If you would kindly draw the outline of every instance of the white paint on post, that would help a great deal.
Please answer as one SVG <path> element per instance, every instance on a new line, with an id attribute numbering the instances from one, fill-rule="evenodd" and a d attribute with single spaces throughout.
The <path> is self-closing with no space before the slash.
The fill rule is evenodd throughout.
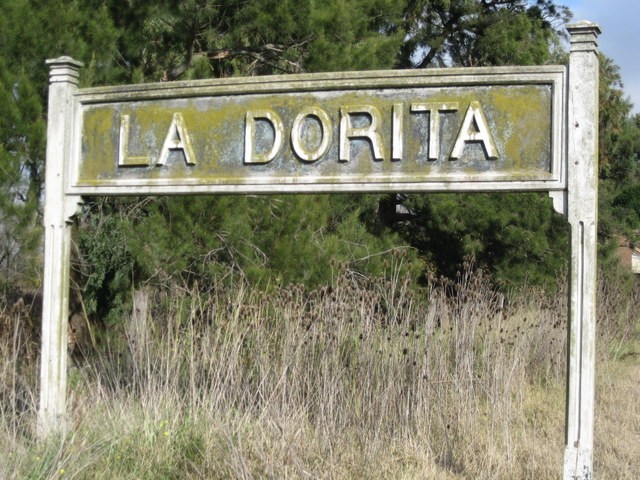
<path id="1" fill-rule="evenodd" d="M 67 57 L 46 61 L 50 68 L 50 77 L 47 138 L 44 217 L 45 237 L 41 355 L 40 400 L 37 428 L 39 437 L 43 438 L 64 430 L 66 411 L 68 301 L 69 297 L 70 250 L 71 241 L 69 221 L 76 211 L 81 197 L 65 196 L 72 143 L 74 105 L 73 92 L 77 89 L 78 71 L 83 64 Z"/>
<path id="2" fill-rule="evenodd" d="M 567 153 L 568 207 L 568 218 L 571 228 L 570 320 L 569 324 L 565 454 L 563 480 L 591 480 L 594 418 L 596 294 L 597 222 L 598 136 L 598 80 L 599 74 L 596 39 L 600 32 L 599 26 L 585 21 L 567 26 L 571 39 L 571 47 L 569 68 Z"/>

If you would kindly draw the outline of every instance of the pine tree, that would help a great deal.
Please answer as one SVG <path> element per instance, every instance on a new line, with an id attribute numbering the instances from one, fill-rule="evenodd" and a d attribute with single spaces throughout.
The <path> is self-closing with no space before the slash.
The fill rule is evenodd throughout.
<path id="1" fill-rule="evenodd" d="M 87 272 L 87 296 L 101 300 L 88 302 L 96 311 L 100 302 L 121 303 L 120 298 L 129 294 L 130 285 L 123 281 L 122 268 L 133 278 L 150 282 L 179 282 L 210 284 L 232 271 L 262 287 L 301 282 L 310 285 L 330 282 L 332 275 L 344 269 L 367 273 L 380 273 L 393 262 L 393 255 L 407 255 L 398 236 L 389 230 L 372 231 L 364 224 L 375 225 L 376 197 L 310 195 L 306 196 L 214 197 L 175 197 L 149 200 L 108 200 L 109 209 L 120 212 L 118 225 L 94 220 L 105 209 L 105 201 L 97 199 L 87 203 L 79 240 L 85 255 L 91 259 Z M 280 0 L 240 1 L 212 1 L 158 2 L 152 5 L 129 2 L 122 8 L 121 2 L 110 2 L 109 9 L 120 32 L 120 57 L 126 59 L 126 75 L 133 81 L 165 81 L 198 78 L 364 69 L 387 69 L 393 66 L 403 38 L 400 24 L 404 2 L 399 0 L 333 0 L 325 2 Z M 127 247 L 124 253 L 117 245 L 95 240 L 122 231 Z M 129 266 L 109 267 L 100 259 L 117 258 L 123 254 L 127 256 Z M 410 268 L 420 263 L 410 252 L 402 264 Z"/>
<path id="2" fill-rule="evenodd" d="M 104 80 L 112 51 L 104 46 L 114 43 L 115 34 L 106 11 L 99 2 L 81 2 L 29 0 L 17 0 L 3 5 L 3 13 L 0 17 L 0 230 L 0 276 L 6 282 L 14 282 L 23 286 L 34 287 L 40 277 L 39 248 L 41 241 L 41 208 L 44 174 L 47 74 L 45 59 L 58 56 L 65 53 L 85 60 L 90 66 L 86 71 L 98 80 Z"/>
<path id="3" fill-rule="evenodd" d="M 603 240 L 622 236 L 626 237 L 635 245 L 640 244 L 640 123 L 638 115 L 631 116 L 631 103 L 624 95 L 622 80 L 618 66 L 608 57 L 600 55 L 600 70 L 599 169 L 600 178 L 599 193 L 599 209 L 601 220 L 599 226 L 599 233 Z"/>
<path id="4" fill-rule="evenodd" d="M 477 264 L 491 272 L 498 283 L 507 286 L 528 282 L 538 284 L 553 284 L 556 274 L 566 260 L 567 233 L 564 220 L 553 212 L 550 201 L 545 194 L 526 194 L 527 199 L 523 202 L 523 194 L 494 193 L 490 194 L 457 194 L 397 196 L 387 197 L 385 210 L 395 212 L 397 203 L 402 203 L 401 214 L 386 218 L 387 223 L 404 234 L 404 238 L 420 251 L 437 273 L 454 276 L 467 258 L 473 258 Z M 474 1 L 460 0 L 446 1 L 410 1 L 406 16 L 408 37 L 400 58 L 400 65 L 419 67 L 521 65 L 543 64 L 556 59 L 564 22 L 570 18 L 568 10 L 549 1 Z"/>
<path id="5" fill-rule="evenodd" d="M 280 0 L 233 0 L 137 1 L 17 0 L 6 5 L 0 18 L 0 229 L 0 270 L 36 280 L 44 158 L 47 71 L 43 60 L 65 54 L 86 62 L 81 77 L 82 86 L 280 73 L 449 66 L 537 64 L 561 61 L 562 29 L 571 12 L 550 0 L 329 0 L 325 2 Z M 333 268 L 347 268 L 366 273 L 379 273 L 395 260 L 381 252 L 396 252 L 408 242 L 439 273 L 452 274 L 465 256 L 472 255 L 506 285 L 523 280 L 547 282 L 562 259 L 565 242 L 562 219 L 552 213 L 548 198 L 536 194 L 523 203 L 521 195 L 494 194 L 482 196 L 452 195 L 399 196 L 219 197 L 135 199 L 89 199 L 81 220 L 79 242 L 86 257 L 98 263 L 86 270 L 89 293 L 97 300 L 129 295 L 131 281 L 163 281 L 179 277 L 189 282 L 205 281 L 233 270 L 260 284 L 296 282 L 325 283 Z M 601 95 L 602 232 L 609 235 L 623 224 L 633 231 L 638 167 L 638 123 L 629 117 L 615 65 L 605 59 Z M 107 208 L 113 218 L 107 222 L 101 214 Z M 412 269 L 421 264 L 414 257 L 410 264 Z M 125 239 L 118 244 L 108 240 L 114 237 Z"/>

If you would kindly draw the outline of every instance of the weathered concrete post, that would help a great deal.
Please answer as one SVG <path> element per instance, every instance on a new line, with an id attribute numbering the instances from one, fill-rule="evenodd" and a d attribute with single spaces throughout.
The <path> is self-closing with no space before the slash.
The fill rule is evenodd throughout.
<path id="1" fill-rule="evenodd" d="M 570 316 L 568 346 L 568 365 L 564 473 L 564 480 L 587 480 L 592 478 L 592 459 L 594 415 L 596 298 L 597 216 L 598 147 L 598 94 L 599 72 L 596 40 L 600 30 L 598 26 L 589 22 L 581 22 L 567 26 L 571 44 L 569 70 L 567 135 L 568 181 L 568 218 L 571 228 L 571 245 Z"/>
<path id="2" fill-rule="evenodd" d="M 67 357 L 67 340 L 70 261 L 70 219 L 76 212 L 81 197 L 65 196 L 65 190 L 68 180 L 74 125 L 74 105 L 73 94 L 77 87 L 80 63 L 67 56 L 47 61 L 50 68 L 50 76 L 46 162 L 46 179 L 44 215 L 45 238 L 41 356 L 40 397 L 38 420 L 38 436 L 43 437 L 64 429 L 66 411 Z"/>

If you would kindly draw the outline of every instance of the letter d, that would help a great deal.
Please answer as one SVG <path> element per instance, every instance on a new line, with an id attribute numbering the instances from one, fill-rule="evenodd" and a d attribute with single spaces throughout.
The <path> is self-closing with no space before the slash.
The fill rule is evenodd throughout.
<path id="1" fill-rule="evenodd" d="M 283 124 L 280 118 L 273 110 L 260 110 L 248 111 L 246 115 L 245 136 L 245 145 L 244 164 L 262 164 L 267 163 L 273 160 L 281 148 L 283 143 Z M 256 125 L 256 119 L 266 120 L 270 123 L 274 131 L 273 145 L 269 151 L 264 153 L 254 153 L 254 145 Z"/>

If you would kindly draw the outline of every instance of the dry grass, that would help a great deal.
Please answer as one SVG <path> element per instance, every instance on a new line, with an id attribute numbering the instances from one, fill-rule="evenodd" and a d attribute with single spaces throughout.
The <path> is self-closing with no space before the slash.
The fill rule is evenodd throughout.
<path id="1" fill-rule="evenodd" d="M 562 463 L 563 437 L 566 291 L 552 298 L 530 290 L 507 303 L 480 272 L 467 271 L 454 282 L 433 282 L 427 292 L 415 293 L 401 277 L 375 282 L 353 275 L 341 275 L 331 287 L 310 291 L 298 286 L 268 295 L 250 291 L 243 282 L 226 289 L 179 288 L 151 294 L 148 313 L 137 320 L 148 326 L 144 334 L 132 323 L 102 340 L 99 351 L 70 368 L 70 427 L 67 434 L 44 445 L 33 440 L 37 364 L 34 358 L 20 357 L 32 340 L 18 323 L 22 316 L 5 309 L 6 332 L 1 338 L 0 450 L 7 453 L 0 465 L 1 478 L 97 478 L 114 479 L 201 478 L 381 478 L 494 479 L 558 478 Z M 601 356 L 605 359 L 599 373 L 596 472 L 599 478 L 623 478 L 627 469 L 640 466 L 637 452 L 638 414 L 621 421 L 615 411 L 636 412 L 638 358 L 622 354 L 634 333 L 628 329 L 638 321 L 620 300 L 607 297 Z M 620 429 L 628 433 L 627 442 L 619 440 Z"/>
<path id="2" fill-rule="evenodd" d="M 611 480 L 636 479 L 640 470 L 640 410 L 638 399 L 640 392 L 640 362 L 637 356 L 623 361 L 608 361 L 603 363 L 598 374 L 599 387 L 596 395 L 597 407 L 595 450 L 597 454 L 595 458 L 595 470 L 600 473 L 598 477 L 603 480 Z"/>

